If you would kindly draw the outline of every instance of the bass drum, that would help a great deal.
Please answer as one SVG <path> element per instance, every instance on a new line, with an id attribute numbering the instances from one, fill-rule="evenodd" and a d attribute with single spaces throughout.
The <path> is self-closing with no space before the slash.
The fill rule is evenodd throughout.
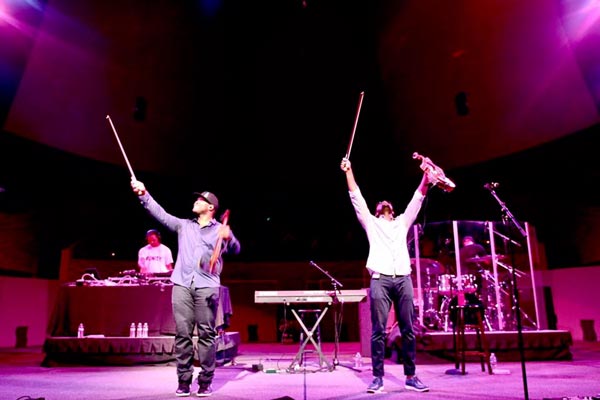
<path id="1" fill-rule="evenodd" d="M 465 324 L 477 324 L 478 322 L 477 314 L 479 313 L 482 322 L 486 316 L 484 314 L 485 310 L 483 302 L 474 294 L 470 293 L 465 293 L 465 305 L 470 306 L 465 308 L 464 314 Z M 447 315 L 449 323 L 455 326 L 458 314 L 456 307 L 458 303 L 458 297 L 455 296 L 450 299 L 444 300 L 440 312 L 443 315 Z"/>

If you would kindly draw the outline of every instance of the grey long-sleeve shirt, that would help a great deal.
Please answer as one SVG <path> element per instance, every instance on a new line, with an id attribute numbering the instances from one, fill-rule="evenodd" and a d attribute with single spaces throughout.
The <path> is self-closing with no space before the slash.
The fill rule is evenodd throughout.
<path id="1" fill-rule="evenodd" d="M 194 287 L 220 287 L 220 275 L 223 268 L 223 262 L 222 255 L 226 253 L 235 254 L 240 253 L 240 243 L 231 232 L 230 240 L 224 240 L 222 244 L 222 251 L 212 273 L 209 272 L 209 262 L 218 239 L 217 231 L 221 223 L 214 219 L 207 225 L 201 228 L 196 219 L 184 219 L 176 217 L 168 213 L 154 200 L 147 191 L 139 199 L 146 210 L 158 221 L 169 229 L 177 233 L 178 237 L 178 253 L 171 279 L 174 284 L 189 287 L 194 283 Z"/>

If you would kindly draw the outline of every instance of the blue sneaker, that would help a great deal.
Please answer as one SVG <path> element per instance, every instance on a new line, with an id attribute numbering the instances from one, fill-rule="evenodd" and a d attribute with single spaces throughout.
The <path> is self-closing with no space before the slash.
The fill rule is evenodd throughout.
<path id="1" fill-rule="evenodd" d="M 190 396 L 190 383 L 184 382 L 179 382 L 178 387 L 175 393 L 177 397 L 186 397 Z"/>
<path id="2" fill-rule="evenodd" d="M 212 386 L 209 384 L 202 383 L 204 384 L 200 384 L 199 387 L 197 394 L 198 397 L 208 397 L 212 395 L 213 391 Z"/>
<path id="3" fill-rule="evenodd" d="M 412 378 L 407 378 L 405 382 L 405 389 L 420 392 L 425 392 L 429 391 L 429 387 L 428 387 L 421 382 L 417 376 L 413 376 Z"/>
<path id="4" fill-rule="evenodd" d="M 383 381 L 382 377 L 376 377 L 372 380 L 374 381 L 369 385 L 367 389 L 367 393 L 379 393 L 383 392 L 384 388 Z"/>

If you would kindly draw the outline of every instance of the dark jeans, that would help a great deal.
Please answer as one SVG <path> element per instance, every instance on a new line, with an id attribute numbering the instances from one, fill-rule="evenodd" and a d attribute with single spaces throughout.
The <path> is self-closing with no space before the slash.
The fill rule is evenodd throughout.
<path id="1" fill-rule="evenodd" d="M 384 364 L 386 340 L 386 326 L 390 309 L 393 304 L 401 335 L 402 345 L 401 353 L 404 365 L 404 375 L 414 375 L 416 368 L 415 362 L 416 356 L 416 340 L 413 328 L 414 307 L 413 302 L 413 287 L 410 275 L 393 277 L 383 275 L 379 278 L 372 278 L 370 284 L 370 301 L 372 328 L 371 343 L 371 350 L 373 377 L 384 377 Z"/>
<path id="2" fill-rule="evenodd" d="M 218 335 L 215 324 L 215 318 L 219 301 L 219 288 L 195 288 L 192 284 L 192 288 L 174 285 L 172 293 L 172 306 L 176 326 L 175 347 L 178 381 L 191 383 L 193 379 L 193 368 L 194 358 L 193 337 L 194 327 L 197 326 L 198 336 L 198 358 L 201 369 L 198 378 L 199 384 L 211 384 L 216 366 L 216 339 Z"/>

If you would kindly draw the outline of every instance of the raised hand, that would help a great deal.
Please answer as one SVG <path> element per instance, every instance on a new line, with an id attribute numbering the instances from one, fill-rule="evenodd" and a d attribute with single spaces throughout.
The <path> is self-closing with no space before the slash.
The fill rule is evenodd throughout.
<path id="1" fill-rule="evenodd" d="M 343 158 L 340 165 L 341 170 L 345 172 L 349 171 L 351 168 L 351 163 L 349 159 L 347 158 Z"/>
<path id="2" fill-rule="evenodd" d="M 140 181 L 133 179 L 131 181 L 131 186 L 134 192 L 135 193 L 139 196 L 145 194 L 146 190 L 144 183 Z"/>

